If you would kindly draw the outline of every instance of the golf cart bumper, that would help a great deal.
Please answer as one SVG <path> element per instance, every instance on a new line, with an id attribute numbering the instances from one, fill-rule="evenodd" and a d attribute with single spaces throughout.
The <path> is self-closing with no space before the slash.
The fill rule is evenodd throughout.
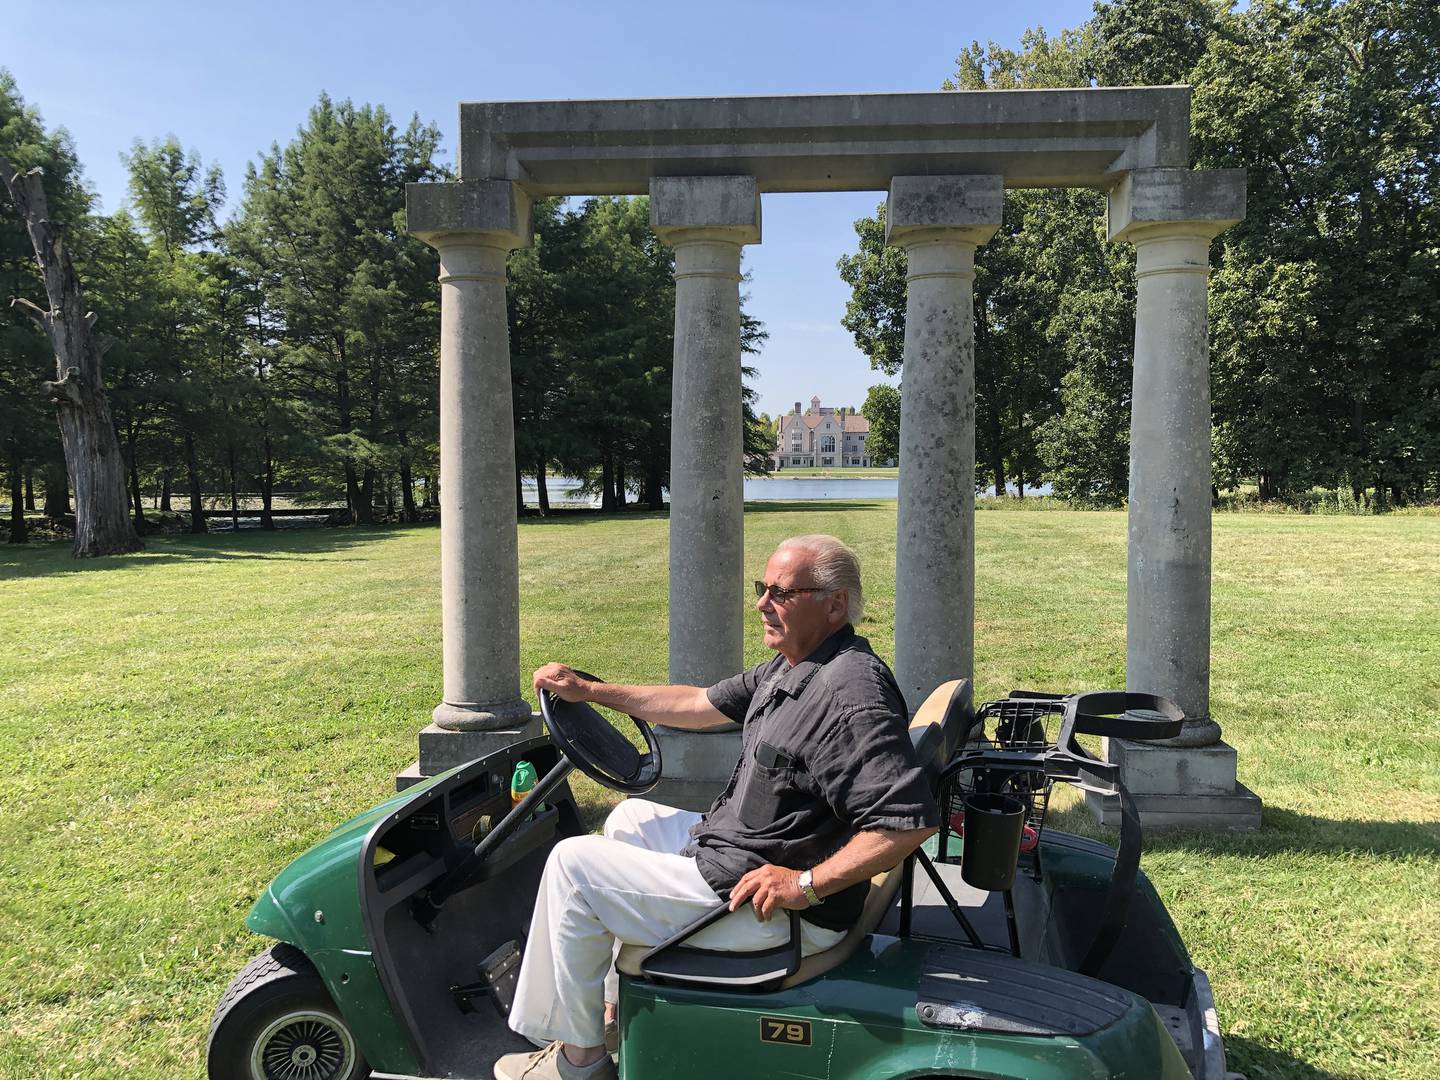
<path id="1" fill-rule="evenodd" d="M 1194 1008 L 1201 1017 L 1200 1033 L 1201 1043 L 1191 1058 L 1197 1080 L 1225 1080 L 1239 1076 L 1227 1071 L 1226 1059 L 1213 994 L 1207 974 L 1202 969 L 1196 968 L 1193 974 Z"/>

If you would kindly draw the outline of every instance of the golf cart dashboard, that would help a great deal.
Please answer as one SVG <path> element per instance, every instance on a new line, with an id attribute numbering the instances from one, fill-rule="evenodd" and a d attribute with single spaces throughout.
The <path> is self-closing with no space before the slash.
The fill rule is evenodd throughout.
<path id="1" fill-rule="evenodd" d="M 431 883 L 466 857 L 481 839 L 513 809 L 508 781 L 515 762 L 491 758 L 473 763 L 427 791 L 424 795 L 396 812 L 394 819 L 378 826 L 370 845 L 369 869 L 376 893 L 407 895 Z M 487 860 L 476 881 L 492 876 L 554 837 L 559 812 L 552 805 L 533 813 Z M 530 755 L 543 770 L 553 764 L 553 750 L 537 747 Z"/>

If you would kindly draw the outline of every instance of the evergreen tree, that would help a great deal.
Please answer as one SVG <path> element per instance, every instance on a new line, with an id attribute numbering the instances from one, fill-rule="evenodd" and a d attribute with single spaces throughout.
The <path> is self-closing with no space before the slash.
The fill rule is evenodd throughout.
<path id="1" fill-rule="evenodd" d="M 279 349 L 273 376 L 296 402 L 306 426 L 324 434 L 313 477 L 323 485 L 337 468 L 352 522 L 371 522 L 385 467 L 407 462 L 402 441 L 417 438 L 413 403 L 424 398 L 416 380 L 433 378 L 438 319 L 435 315 L 435 254 L 404 231 L 404 184 L 441 178 L 435 159 L 439 130 L 414 119 L 400 132 L 383 108 L 332 101 L 323 95 L 294 140 L 282 150 L 277 144 L 248 171 L 240 216 L 251 245 L 249 257 L 264 267 Z"/>

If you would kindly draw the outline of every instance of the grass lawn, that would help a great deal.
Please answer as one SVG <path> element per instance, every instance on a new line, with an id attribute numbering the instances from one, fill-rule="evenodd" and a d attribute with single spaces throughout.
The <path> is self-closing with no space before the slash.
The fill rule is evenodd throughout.
<path id="1" fill-rule="evenodd" d="M 0 1076 L 197 1077 L 210 1013 L 229 978 L 265 943 L 242 929 L 245 912 L 273 875 L 338 821 L 389 793 L 393 773 L 409 762 L 439 690 L 438 528 L 159 537 L 137 556 L 77 564 L 64 544 L 0 549 L 0 758 L 8 781 L 0 798 Z M 1437 1077 L 1440 1063 L 1440 517 L 1217 516 L 1215 523 L 1213 711 L 1240 754 L 1242 779 L 1265 799 L 1265 827 L 1253 836 L 1152 835 L 1144 861 L 1200 964 L 1211 972 L 1233 1065 L 1252 1077 Z M 1120 513 L 1000 513 L 978 515 L 977 687 L 982 698 L 1016 687 L 1067 689 L 1124 685 L 1125 518 Z M 614 679 L 653 681 L 665 677 L 666 522 L 662 516 L 567 517 L 521 524 L 523 670 L 562 658 Z M 871 616 L 862 627 L 884 656 L 893 653 L 894 503 L 753 504 L 747 519 L 748 565 L 758 570 L 776 541 L 798 532 L 833 531 L 859 548 L 868 572 Z M 1095 833 L 1081 809 L 1071 808 L 1062 823 Z M 755 633 L 746 659 L 764 656 Z"/>

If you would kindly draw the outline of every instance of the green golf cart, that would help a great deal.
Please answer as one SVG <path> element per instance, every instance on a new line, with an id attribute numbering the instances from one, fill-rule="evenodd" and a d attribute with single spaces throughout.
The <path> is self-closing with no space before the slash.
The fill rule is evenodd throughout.
<path id="1" fill-rule="evenodd" d="M 941 802 L 946 827 L 920 851 L 873 882 L 861 921 L 831 950 L 801 958 L 797 925 L 787 946 L 755 953 L 719 953 L 686 947 L 690 936 L 725 914 L 724 905 L 656 948 L 622 948 L 619 1067 L 622 1080 L 717 1080 L 746 1075 L 874 1080 L 921 1077 L 1057 1080 L 1120 1076 L 1158 1080 L 1225 1080 L 1224 1054 L 1207 978 L 1192 962 L 1170 917 L 1139 867 L 1140 825 L 1114 767 L 1086 752 L 1078 737 L 1168 738 L 1178 732 L 1182 714 L 1164 698 L 1116 691 L 1065 696 L 1020 692 L 975 709 L 968 681 L 940 687 L 916 715 L 911 737 Z M 280 873 L 251 910 L 246 926 L 277 941 L 236 976 L 216 1009 L 206 1056 L 213 1080 L 353 1080 L 362 1076 L 488 1078 L 498 1055 L 530 1048 L 506 1023 L 540 875 L 555 842 L 585 831 L 566 781 L 573 767 L 626 795 L 647 791 L 660 777 L 660 752 L 649 726 L 638 720 L 643 752 L 594 709 L 541 696 L 548 732 L 427 780 L 344 823 Z M 1045 827 L 1045 809 L 1055 782 L 1119 797 L 1123 823 L 1118 849 Z M 539 771 L 534 789 L 512 808 L 511 777 L 522 760 Z"/>

